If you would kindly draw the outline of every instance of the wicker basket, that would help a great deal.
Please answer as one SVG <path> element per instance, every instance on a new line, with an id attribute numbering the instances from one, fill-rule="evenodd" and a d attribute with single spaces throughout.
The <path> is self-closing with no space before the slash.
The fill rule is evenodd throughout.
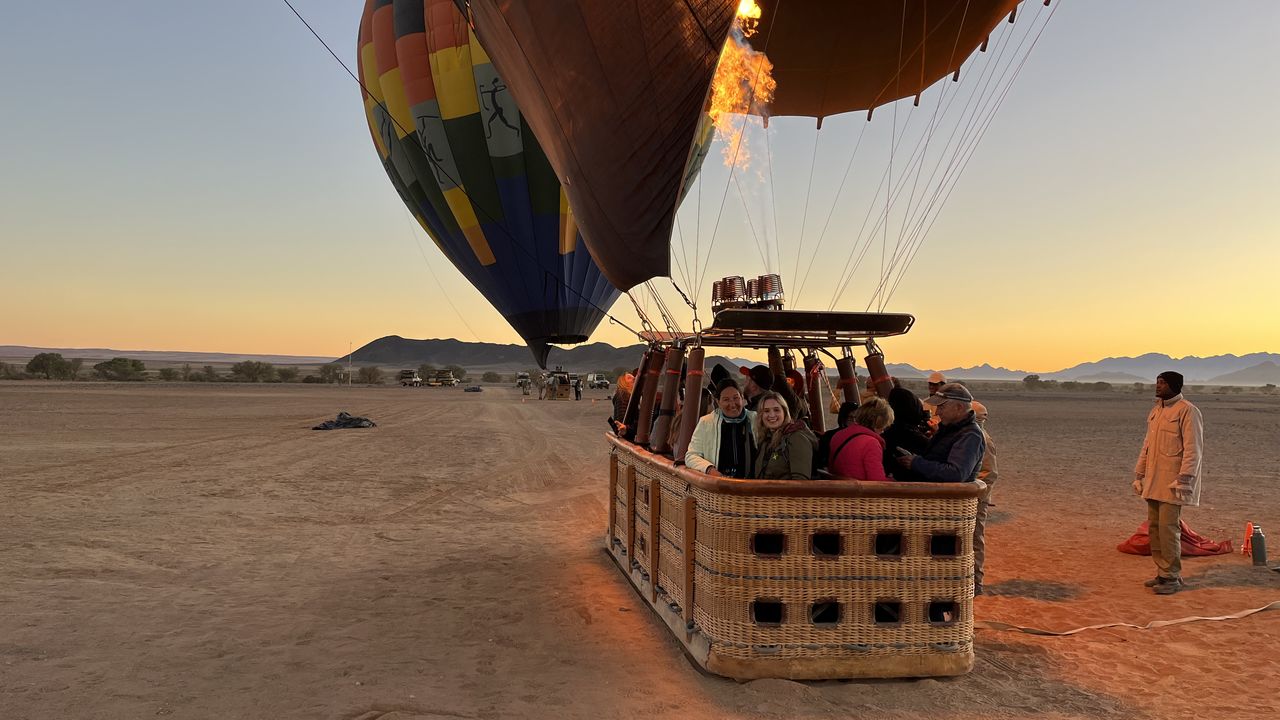
<path id="1" fill-rule="evenodd" d="M 684 644 L 691 657 L 708 671 L 740 679 L 771 677 L 798 679 L 941 676 L 966 673 L 973 665 L 973 573 L 972 538 L 980 483 L 948 484 L 800 481 L 731 480 L 694 473 L 611 435 L 610 478 L 613 503 L 606 546 L 628 578 Z"/>

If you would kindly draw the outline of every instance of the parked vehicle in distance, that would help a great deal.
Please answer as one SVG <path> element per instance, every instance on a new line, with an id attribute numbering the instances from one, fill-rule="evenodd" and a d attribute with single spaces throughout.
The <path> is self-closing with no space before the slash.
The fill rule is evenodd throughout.
<path id="1" fill-rule="evenodd" d="M 464 388 L 464 392 L 482 392 L 483 388 L 478 385 L 472 385 Z"/>
<path id="2" fill-rule="evenodd" d="M 606 375 L 598 373 L 586 374 L 586 386 L 590 389 L 608 389 L 610 386 L 610 382 Z"/>
<path id="3" fill-rule="evenodd" d="M 410 387 L 408 386 L 418 387 L 423 383 L 421 378 L 416 370 L 401 370 L 399 374 L 399 382 L 404 387 Z"/>
<path id="4" fill-rule="evenodd" d="M 434 387 L 440 387 L 447 386 L 451 387 L 459 385 L 459 380 L 453 376 L 451 370 L 440 370 L 433 376 L 426 381 L 427 386 Z"/>

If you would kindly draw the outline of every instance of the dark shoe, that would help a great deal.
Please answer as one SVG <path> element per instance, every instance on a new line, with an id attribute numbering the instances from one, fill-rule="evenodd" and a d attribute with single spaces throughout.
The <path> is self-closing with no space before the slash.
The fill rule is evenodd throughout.
<path id="1" fill-rule="evenodd" d="M 1143 583 L 1144 587 L 1151 588 L 1158 586 L 1167 582 L 1167 580 L 1161 576 L 1157 576 L 1148 580 Z"/>
<path id="2" fill-rule="evenodd" d="M 1183 582 L 1179 579 L 1176 578 L 1172 579 L 1167 579 L 1162 583 L 1155 586 L 1154 590 L 1155 594 L 1166 595 L 1171 595 L 1177 593 L 1184 587 Z"/>

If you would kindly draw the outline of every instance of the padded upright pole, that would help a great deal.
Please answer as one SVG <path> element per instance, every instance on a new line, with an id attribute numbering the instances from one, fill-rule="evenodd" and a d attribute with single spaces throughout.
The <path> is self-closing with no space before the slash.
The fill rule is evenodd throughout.
<path id="1" fill-rule="evenodd" d="M 635 376 L 630 397 L 622 419 L 623 426 L 622 431 L 623 439 L 634 440 L 635 436 L 643 387 L 645 382 L 645 375 L 652 354 L 649 350 L 643 354 Z"/>
<path id="2" fill-rule="evenodd" d="M 686 365 L 685 400 L 679 432 L 674 444 L 673 457 L 677 464 L 682 464 L 690 443 L 692 435 L 699 419 L 705 358 L 705 350 L 699 346 L 690 350 Z"/>
<path id="3" fill-rule="evenodd" d="M 804 356 L 805 380 L 805 389 L 810 410 L 809 415 L 809 421 L 810 429 L 816 434 L 820 436 L 825 433 L 825 413 L 819 374 L 824 371 L 821 361 L 815 353 Z"/>
<path id="4" fill-rule="evenodd" d="M 883 354 L 877 352 L 866 355 L 865 364 L 869 373 L 868 383 L 875 388 L 877 395 L 886 399 L 893 388 L 892 378 L 888 374 Z"/>
<path id="5" fill-rule="evenodd" d="M 659 384 L 660 372 L 664 357 L 662 352 L 655 349 L 647 353 L 649 361 L 644 374 L 645 380 L 638 412 L 635 437 L 634 443 L 647 447 L 652 427 L 653 408 Z"/>
<path id="6" fill-rule="evenodd" d="M 836 366 L 839 376 L 839 386 L 842 391 L 844 402 L 851 402 L 857 405 L 860 401 L 860 394 L 855 371 L 855 359 L 850 356 L 843 356 L 836 361 Z"/>
<path id="7" fill-rule="evenodd" d="M 649 443 L 654 452 L 661 453 L 671 452 L 672 447 L 670 431 L 674 416 L 685 350 L 683 346 L 677 347 L 673 346 L 667 350 L 662 378 L 662 399 L 657 420 Z"/>

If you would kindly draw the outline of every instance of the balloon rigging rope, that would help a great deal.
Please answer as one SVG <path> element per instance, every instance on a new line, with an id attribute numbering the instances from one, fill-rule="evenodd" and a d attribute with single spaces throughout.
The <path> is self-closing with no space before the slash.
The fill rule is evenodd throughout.
<path id="1" fill-rule="evenodd" d="M 1189 616 L 1172 620 L 1158 620 L 1142 625 L 1120 622 L 1103 623 L 1085 626 L 1063 631 L 1057 631 L 1023 626 L 997 621 L 987 621 L 975 620 L 972 627 L 976 630 L 1011 631 L 1040 636 L 1063 637 L 1075 635 L 1087 631 L 1112 628 L 1129 628 L 1141 630 L 1155 629 L 1182 624 L 1205 621 L 1215 622 L 1241 619 L 1256 614 L 1269 611 L 1280 610 L 1280 600 L 1256 608 L 1240 611 L 1229 615 L 1213 616 Z"/>
<path id="2" fill-rule="evenodd" d="M 482 342 L 478 335 L 465 319 L 456 306 L 449 293 L 445 289 L 433 267 L 415 229 L 419 227 L 411 213 L 405 208 L 410 224 L 410 233 L 415 245 L 423 259 L 425 264 L 437 286 L 454 312 L 462 323 L 473 336 L 477 342 Z"/>
<path id="3" fill-rule="evenodd" d="M 1017 61 L 1017 65 L 1001 93 L 993 108 L 986 118 L 979 131 L 967 149 L 967 153 L 939 205 L 937 210 L 928 221 L 928 225 L 918 236 L 902 269 L 898 274 L 887 294 L 886 301 L 892 297 L 900 283 L 907 267 L 909 267 L 919 249 L 923 244 L 960 177 L 966 168 L 974 153 L 1027 61 L 1060 4 L 1053 6 L 1035 34 L 1030 45 Z M 1034 20 L 1022 42 L 1029 36 L 1035 25 Z"/>
<path id="4" fill-rule="evenodd" d="M 534 261 L 545 277 L 550 277 L 566 290 L 574 294 L 616 324 L 643 339 L 642 334 L 610 313 L 593 300 L 569 285 L 557 271 L 548 269 L 536 253 L 528 248 L 514 236 L 482 205 L 475 201 L 467 192 L 463 183 L 451 176 L 446 169 L 423 147 L 421 138 L 401 125 L 390 112 L 384 101 L 377 101 L 378 105 L 383 111 L 388 119 L 407 136 L 415 139 L 432 168 L 450 181 L 454 183 L 471 205 L 483 219 L 492 223 L 510 241 L 510 245 Z M 371 98 L 376 97 L 336 54 L 329 45 L 300 13 L 289 0 L 281 0 L 284 3 L 347 73 Z M 388 143 L 388 153 L 392 152 L 392 146 Z"/>

